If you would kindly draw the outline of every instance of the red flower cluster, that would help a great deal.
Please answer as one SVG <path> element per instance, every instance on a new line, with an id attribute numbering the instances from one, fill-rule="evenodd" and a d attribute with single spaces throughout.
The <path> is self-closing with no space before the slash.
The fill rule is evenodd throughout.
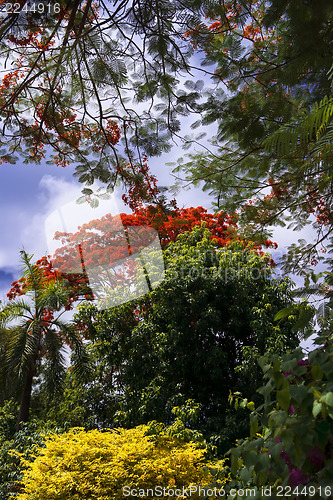
<path id="1" fill-rule="evenodd" d="M 166 210 L 163 206 L 149 205 L 145 207 L 140 206 L 133 214 L 122 214 L 115 216 L 108 214 L 101 218 L 93 220 L 81 226 L 76 233 L 56 232 L 55 239 L 60 240 L 63 246 L 56 251 L 51 261 L 50 256 L 39 259 L 36 264 L 41 271 L 43 286 L 62 279 L 67 281 L 69 293 L 68 300 L 65 309 L 72 309 L 74 302 L 83 297 L 89 300 L 94 298 L 88 282 L 87 269 L 101 269 L 101 280 L 105 273 L 105 279 L 113 281 L 115 285 L 122 284 L 135 273 L 136 262 L 129 260 L 126 269 L 122 274 L 117 268 L 119 262 L 125 261 L 129 255 L 134 254 L 145 248 L 151 243 L 158 233 L 162 248 L 166 247 L 169 243 L 176 240 L 179 234 L 192 229 L 204 223 L 210 232 L 211 238 L 215 245 L 221 247 L 227 245 L 229 241 L 236 240 L 245 242 L 237 233 L 237 216 L 230 216 L 223 212 L 212 214 L 202 207 L 179 208 L 175 206 L 172 210 Z M 22 278 L 18 281 L 14 282 L 7 296 L 11 300 L 34 287 L 28 278 Z M 50 309 L 43 318 L 46 325 L 53 320 Z M 268 240 L 265 246 L 274 246 L 274 243 Z M 257 245 L 257 251 L 262 254 L 261 247 Z M 154 231 L 148 229 L 153 227 Z"/>
<path id="2" fill-rule="evenodd" d="M 156 177 L 149 173 L 148 160 L 147 155 L 143 155 L 142 164 L 138 165 L 126 163 L 117 166 L 116 169 L 125 185 L 127 186 L 128 194 L 124 194 L 122 197 L 123 201 L 135 212 L 143 206 L 143 202 L 147 203 L 151 203 L 156 201 L 159 190 L 157 186 L 157 181 Z"/>
<path id="3" fill-rule="evenodd" d="M 9 292 L 7 293 L 7 297 L 9 300 L 13 300 L 14 299 L 18 296 L 22 295 L 24 293 L 22 287 L 22 277 L 20 280 L 16 281 L 15 281 L 11 284 L 11 288 Z"/>
<path id="4" fill-rule="evenodd" d="M 88 281 L 87 277 L 84 273 L 78 274 L 62 273 L 58 270 L 54 268 L 49 258 L 45 256 L 40 259 L 35 264 L 41 271 L 41 286 L 46 288 L 49 284 L 58 280 L 66 280 L 68 284 L 69 294 L 65 309 L 68 310 L 72 309 L 73 303 L 83 296 L 88 299 L 93 298 L 91 291 L 88 286 Z M 8 300 L 14 300 L 15 298 L 24 294 L 29 290 L 33 289 L 35 285 L 29 277 L 21 277 L 18 281 L 14 281 L 11 285 L 11 289 L 7 294 Z M 53 320 L 52 310 L 49 309 L 45 311 L 42 321 L 46 324 Z"/>
<path id="5" fill-rule="evenodd" d="M 118 124 L 113 120 L 108 120 L 105 131 L 108 142 L 113 145 L 117 144 L 119 142 L 121 134 L 120 131 Z"/>
<path id="6" fill-rule="evenodd" d="M 229 241 L 236 236 L 236 227 L 237 229 L 236 217 L 229 216 L 223 212 L 216 214 L 211 214 L 203 207 L 193 207 L 181 209 L 177 207 L 171 212 L 166 213 L 161 207 L 150 206 L 138 209 L 133 215 L 121 214 L 122 222 L 125 226 L 147 225 L 155 229 L 159 235 L 162 248 L 165 248 L 171 241 L 175 241 L 178 235 L 183 232 L 192 230 L 196 226 L 200 225 L 204 221 L 211 234 L 211 238 L 215 241 L 218 246 L 223 246 Z"/>

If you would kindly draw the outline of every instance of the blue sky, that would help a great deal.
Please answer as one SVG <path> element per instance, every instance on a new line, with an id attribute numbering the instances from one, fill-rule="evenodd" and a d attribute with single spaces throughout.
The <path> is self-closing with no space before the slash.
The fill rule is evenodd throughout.
<path id="1" fill-rule="evenodd" d="M 43 250 L 43 236 L 42 225 L 44 217 L 63 196 L 74 188 L 74 183 L 70 169 L 65 170 L 60 167 L 45 165 L 18 165 L 1 164 L 0 169 L 0 190 L 1 194 L 0 203 L 0 292 L 7 288 L 12 278 L 16 279 L 19 262 L 19 252 L 23 245 L 28 252 L 34 253 Z"/>

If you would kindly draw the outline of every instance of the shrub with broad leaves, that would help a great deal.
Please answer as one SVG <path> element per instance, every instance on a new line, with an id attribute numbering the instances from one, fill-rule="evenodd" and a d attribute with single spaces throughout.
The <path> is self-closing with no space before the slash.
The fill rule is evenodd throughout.
<path id="1" fill-rule="evenodd" d="M 257 495 L 250 498 L 261 498 L 262 487 L 272 487 L 272 492 L 277 491 L 279 486 L 288 489 L 294 498 L 304 498 L 304 493 L 315 498 L 332 498 L 333 491 L 333 343 L 330 335 L 323 345 L 310 352 L 306 360 L 301 348 L 281 357 L 275 355 L 260 358 L 260 363 L 266 384 L 258 390 L 265 399 L 264 404 L 256 410 L 248 402 L 247 407 L 251 409 L 250 422 L 251 426 L 250 437 L 239 441 L 236 448 L 230 450 L 232 480 L 227 487 L 236 488 L 250 487 L 255 489 Z M 241 498 L 235 494 L 228 498 Z"/>

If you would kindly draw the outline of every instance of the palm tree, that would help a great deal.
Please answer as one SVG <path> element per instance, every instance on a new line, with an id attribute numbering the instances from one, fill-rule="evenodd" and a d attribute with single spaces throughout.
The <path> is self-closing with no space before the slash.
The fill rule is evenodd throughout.
<path id="1" fill-rule="evenodd" d="M 51 395 L 60 390 L 66 371 L 66 360 L 64 354 L 64 344 L 69 345 L 73 351 L 73 369 L 77 375 L 82 376 L 88 371 L 87 357 L 82 339 L 72 325 L 60 320 L 70 302 L 70 293 L 67 282 L 55 275 L 52 280 L 41 266 L 32 263 L 32 256 L 21 250 L 21 258 L 23 265 L 21 282 L 24 286 L 17 285 L 18 293 L 12 295 L 11 300 L 0 310 L 0 350 L 4 362 L 0 383 L 5 384 L 7 392 L 10 385 L 13 394 L 18 393 L 20 402 L 20 408 L 17 423 L 17 431 L 20 427 L 22 422 L 28 421 L 32 389 L 34 378 L 38 376 L 43 368 L 43 374 L 48 390 Z M 22 294 L 31 300 L 21 299 Z"/>

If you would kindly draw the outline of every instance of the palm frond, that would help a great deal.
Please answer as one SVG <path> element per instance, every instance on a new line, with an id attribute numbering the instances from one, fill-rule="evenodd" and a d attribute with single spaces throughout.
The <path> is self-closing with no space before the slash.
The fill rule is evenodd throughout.
<path id="1" fill-rule="evenodd" d="M 87 382 L 91 377 L 92 372 L 92 368 L 89 356 L 86 347 L 80 338 L 74 338 L 73 341 L 73 351 L 71 356 L 72 368 L 72 373 L 79 381 L 83 382 Z"/>
<path id="2" fill-rule="evenodd" d="M 49 329 L 45 334 L 43 341 L 43 348 L 46 354 L 46 361 L 43 367 L 44 369 L 45 382 L 49 393 L 54 394 L 61 391 L 63 387 L 63 382 L 66 374 L 65 363 L 65 357 L 63 353 L 63 343 L 61 337 L 53 330 Z"/>
<path id="3" fill-rule="evenodd" d="M 24 325 L 13 329 L 12 328 L 8 343 L 8 348 L 6 352 L 6 357 L 8 365 L 13 372 L 13 374 L 19 378 L 23 378 L 29 369 L 33 366 L 38 354 L 38 344 L 39 338 L 35 331 L 31 331 L 30 325 Z"/>
<path id="4" fill-rule="evenodd" d="M 43 280 L 43 274 L 40 268 L 36 264 L 32 264 L 33 254 L 29 255 L 24 249 L 20 251 L 22 266 L 22 277 L 26 278 L 27 280 L 31 282 L 31 290 L 37 290 L 41 288 Z"/>
<path id="5" fill-rule="evenodd" d="M 318 141 L 322 138 L 332 119 L 333 115 L 333 97 L 325 96 L 319 103 L 315 103 L 309 113 L 304 117 L 296 121 L 292 122 L 280 127 L 277 131 L 263 141 L 264 148 L 268 152 L 274 151 L 282 155 L 286 155 L 290 154 L 300 145 L 304 145 Z"/>
<path id="6" fill-rule="evenodd" d="M 18 318 L 30 318 L 34 315 L 32 313 L 31 306 L 27 302 L 21 299 L 16 299 L 15 302 L 9 302 L 0 312 L 0 326 L 4 327 L 5 326 L 12 321 Z"/>

